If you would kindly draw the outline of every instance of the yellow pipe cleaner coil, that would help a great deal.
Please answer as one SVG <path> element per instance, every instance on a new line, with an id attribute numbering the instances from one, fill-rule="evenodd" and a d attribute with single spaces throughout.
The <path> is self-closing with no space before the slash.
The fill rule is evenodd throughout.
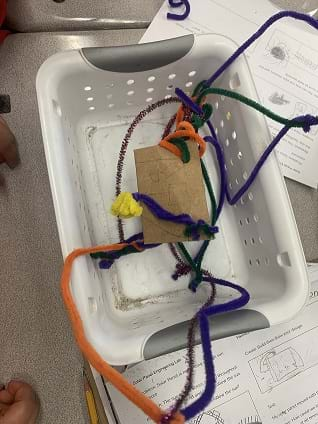
<path id="1" fill-rule="evenodd" d="M 111 213 L 115 216 L 122 218 L 138 217 L 142 215 L 143 209 L 137 201 L 133 197 L 131 193 L 127 192 L 121 192 L 117 197 L 113 203 L 111 209 Z"/>

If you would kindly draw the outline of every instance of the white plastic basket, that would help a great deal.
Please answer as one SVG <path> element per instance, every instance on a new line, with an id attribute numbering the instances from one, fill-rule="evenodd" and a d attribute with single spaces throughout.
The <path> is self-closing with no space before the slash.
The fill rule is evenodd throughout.
<path id="1" fill-rule="evenodd" d="M 198 82 L 209 77 L 237 47 L 232 41 L 218 35 L 190 36 L 144 45 L 110 48 L 94 48 L 64 52 L 51 57 L 42 65 L 37 78 L 38 98 L 46 157 L 60 238 L 64 257 L 75 248 L 118 242 L 117 220 L 108 213 L 115 194 L 115 170 L 121 142 L 132 119 L 148 104 L 172 94 L 175 86 L 191 90 Z M 219 222 L 220 232 L 210 244 L 202 266 L 217 276 L 237 282 L 247 288 L 251 295 L 251 301 L 245 309 L 215 317 L 211 321 L 212 337 L 217 338 L 265 327 L 290 319 L 303 307 L 308 293 L 308 281 L 304 257 L 287 193 L 275 156 L 271 155 L 251 189 L 234 208 L 226 204 Z M 187 322 L 206 298 L 208 289 L 203 283 L 195 295 L 187 289 L 189 277 L 184 277 L 176 282 L 170 279 L 176 264 L 166 244 L 156 249 L 120 258 L 108 272 L 99 270 L 97 262 L 88 257 L 77 259 L 72 274 L 72 293 L 83 322 L 87 338 L 104 359 L 114 365 L 129 364 L 186 346 Z M 217 96 L 208 96 L 214 107 L 213 120 L 225 153 L 229 180 L 232 194 L 237 191 L 269 141 L 269 134 L 264 118 L 258 113 L 235 101 Z M 137 191 L 133 149 L 158 144 L 164 126 L 177 108 L 176 103 L 156 110 L 136 129 L 127 152 L 122 185 L 125 191 Z M 245 57 L 235 62 L 217 82 L 216 86 L 234 89 L 251 98 L 258 99 Z M 204 158 L 217 196 L 219 181 L 211 148 Z M 142 230 L 139 218 L 125 222 L 126 237 Z M 233 292 L 218 289 L 217 301 L 225 301 Z M 196 241 L 187 245 L 193 253 L 199 248 Z"/>

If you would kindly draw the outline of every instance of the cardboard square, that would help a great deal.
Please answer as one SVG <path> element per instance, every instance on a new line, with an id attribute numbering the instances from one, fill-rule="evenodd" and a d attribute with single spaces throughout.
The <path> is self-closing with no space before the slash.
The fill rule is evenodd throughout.
<path id="1" fill-rule="evenodd" d="M 191 157 L 189 163 L 183 163 L 181 159 L 159 145 L 135 150 L 134 153 L 137 177 L 138 191 L 143 194 L 147 194 L 153 198 L 164 208 L 175 214 L 187 213 L 195 220 L 202 219 L 207 222 L 210 222 L 209 214 L 206 200 L 204 183 L 197 144 L 192 141 L 186 141 Z M 142 223 L 145 243 L 166 243 L 184 241 L 191 240 L 183 235 L 186 226 L 158 219 L 143 205 Z M 206 236 L 202 236 L 201 239 L 206 239 Z"/>

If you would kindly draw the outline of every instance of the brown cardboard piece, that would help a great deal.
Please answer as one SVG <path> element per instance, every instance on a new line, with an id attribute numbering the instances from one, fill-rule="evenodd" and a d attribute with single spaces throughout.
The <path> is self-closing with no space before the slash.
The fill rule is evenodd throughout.
<path id="1" fill-rule="evenodd" d="M 187 163 L 183 163 L 181 159 L 159 145 L 135 150 L 134 152 L 137 177 L 138 191 L 143 194 L 146 194 L 152 197 L 164 208 L 175 214 L 188 213 L 195 221 L 202 219 L 208 223 L 210 220 L 206 200 L 204 184 L 197 144 L 192 141 L 186 141 L 192 159 Z M 178 224 L 158 219 L 143 205 L 142 223 L 145 243 L 166 243 L 190 240 L 183 234 L 185 226 Z M 208 238 L 202 235 L 202 239 Z"/>

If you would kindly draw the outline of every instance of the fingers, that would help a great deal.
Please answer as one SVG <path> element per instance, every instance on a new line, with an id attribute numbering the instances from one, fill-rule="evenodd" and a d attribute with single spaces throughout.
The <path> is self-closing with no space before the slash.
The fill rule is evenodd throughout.
<path id="1" fill-rule="evenodd" d="M 0 404 L 11 404 L 14 400 L 14 398 L 12 394 L 6 390 L 1 390 L 0 393 Z"/>
<path id="2" fill-rule="evenodd" d="M 18 165 L 19 161 L 18 149 L 17 148 L 15 138 L 5 121 L 0 116 L 0 164 L 5 161 L 11 169 Z"/>
<path id="3" fill-rule="evenodd" d="M 0 424 L 2 422 L 2 418 L 1 417 L 4 417 L 9 407 L 9 406 L 0 402 Z"/>
<path id="4" fill-rule="evenodd" d="M 25 401 L 29 400 L 32 401 L 36 401 L 36 397 L 35 393 L 30 385 L 24 382 L 18 381 L 12 381 L 8 384 L 7 389 L 7 390 L 11 396 L 13 396 L 15 402 L 18 401 Z"/>
<path id="5" fill-rule="evenodd" d="M 1 156 L 3 156 L 4 160 L 11 169 L 15 168 L 19 163 L 19 157 L 17 147 L 14 140 L 6 146 L 1 152 Z"/>

